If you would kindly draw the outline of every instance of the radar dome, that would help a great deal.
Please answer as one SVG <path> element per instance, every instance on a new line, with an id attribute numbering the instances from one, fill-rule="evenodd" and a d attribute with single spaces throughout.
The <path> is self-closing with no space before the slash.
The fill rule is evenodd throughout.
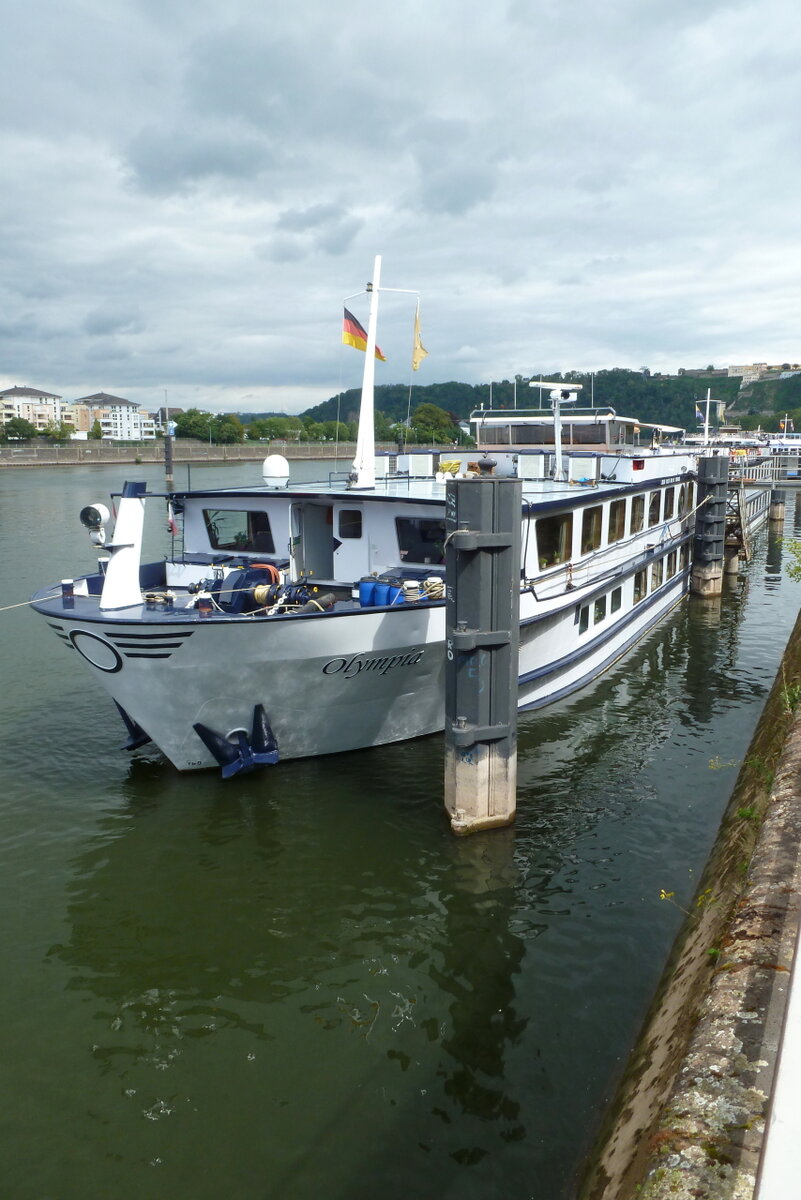
<path id="1" fill-rule="evenodd" d="M 287 486 L 289 478 L 289 463 L 283 455 L 277 454 L 270 454 L 263 460 L 262 472 L 265 483 L 269 486 L 278 488 Z"/>

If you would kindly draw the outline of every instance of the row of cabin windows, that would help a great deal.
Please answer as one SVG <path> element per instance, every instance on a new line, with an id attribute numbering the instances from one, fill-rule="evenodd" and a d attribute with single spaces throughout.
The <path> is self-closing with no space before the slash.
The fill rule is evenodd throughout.
<path id="1" fill-rule="evenodd" d="M 693 503 L 693 483 L 652 491 L 648 497 L 644 494 L 612 501 L 608 507 L 606 543 L 610 545 L 623 539 L 627 533 L 633 535 L 670 519 L 684 516 L 691 510 Z M 573 555 L 573 513 L 538 518 L 536 522 L 537 554 L 540 569 L 570 561 Z M 592 505 L 581 511 L 579 554 L 588 554 L 600 548 L 603 543 L 604 505 Z M 646 498 L 647 502 L 647 526 L 646 521 Z"/>
<path id="2" fill-rule="evenodd" d="M 592 608 L 592 625 L 598 625 L 606 619 L 607 614 L 612 615 L 621 608 L 622 600 L 622 587 L 618 586 L 609 593 L 596 598 L 592 605 L 587 604 L 580 607 L 578 615 L 579 633 L 584 634 L 590 626 L 590 612 Z"/>
<path id="3" fill-rule="evenodd" d="M 640 603 L 651 592 L 656 590 L 676 575 L 677 571 L 684 570 L 689 566 L 690 556 L 690 545 L 686 544 L 679 549 L 673 551 L 635 573 L 633 580 L 633 604 Z M 620 609 L 622 597 L 622 587 L 618 586 L 610 592 L 599 597 L 591 604 L 586 604 L 579 607 L 577 617 L 580 635 L 584 633 L 590 628 L 590 618 L 592 613 L 592 625 L 596 626 Z"/>

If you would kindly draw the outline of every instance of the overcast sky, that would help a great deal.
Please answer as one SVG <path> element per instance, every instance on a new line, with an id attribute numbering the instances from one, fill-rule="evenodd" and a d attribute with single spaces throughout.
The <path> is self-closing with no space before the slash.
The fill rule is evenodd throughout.
<path id="1" fill-rule="evenodd" d="M 374 0 L 369 4 L 264 0 L 1 0 L 0 143 L 0 387 L 26 384 L 72 398 L 104 390 L 144 404 L 231 410 L 300 410 L 359 382 L 363 356 L 340 342 L 343 298 L 362 289 L 380 253 L 384 286 L 419 290 L 426 359 L 413 382 L 484 382 L 547 370 L 696 366 L 801 360 L 801 56 L 798 0 L 480 0 Z M 413 297 L 384 295 L 377 338 L 388 360 L 377 365 L 377 382 L 409 383 Z M 365 299 L 348 304 L 366 324 Z"/>

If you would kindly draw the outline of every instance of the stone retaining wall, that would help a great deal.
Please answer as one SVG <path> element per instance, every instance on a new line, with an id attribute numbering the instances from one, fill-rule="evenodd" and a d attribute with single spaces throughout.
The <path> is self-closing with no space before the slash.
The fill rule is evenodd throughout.
<path id="1" fill-rule="evenodd" d="M 696 908 L 678 938 L 622 1084 L 577 1194 L 584 1200 L 747 1200 L 753 1195 L 801 911 L 801 677 L 801 616 L 791 635 L 782 663 L 739 775 L 696 898 Z"/>

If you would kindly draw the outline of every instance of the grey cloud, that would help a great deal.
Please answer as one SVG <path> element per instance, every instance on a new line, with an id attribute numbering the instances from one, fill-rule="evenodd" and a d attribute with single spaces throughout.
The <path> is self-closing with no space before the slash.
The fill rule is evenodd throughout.
<path id="1" fill-rule="evenodd" d="M 328 254 L 343 255 L 349 250 L 354 240 L 363 227 L 363 222 L 355 217 L 343 217 L 338 221 L 331 224 L 325 229 L 321 231 L 315 239 L 315 246 Z"/>
<path id="2" fill-rule="evenodd" d="M 200 132 L 176 127 L 168 130 L 151 126 L 139 133 L 128 146 L 127 160 L 139 183 L 148 190 L 164 192 L 200 181 L 218 178 L 236 182 L 254 178 L 275 165 L 276 157 L 274 150 L 265 139 L 236 127 L 222 128 L 206 128 Z"/>
<path id="3" fill-rule="evenodd" d="M 291 236 L 277 236 L 268 243 L 263 243 L 256 248 L 259 256 L 277 263 L 292 262 L 305 258 L 308 252 L 306 246 L 299 238 Z"/>
<path id="4" fill-rule="evenodd" d="M 419 190 L 420 200 L 423 208 L 436 213 L 458 216 L 468 211 L 476 205 L 489 199 L 493 194 L 495 182 L 486 166 L 457 161 L 446 161 L 436 166 L 422 169 Z"/>
<path id="5" fill-rule="evenodd" d="M 498 152 L 486 136 L 481 125 L 458 119 L 432 119 L 418 125 L 413 132 L 414 154 L 419 179 L 418 188 L 419 202 L 425 210 L 454 216 L 463 214 L 492 196 L 498 177 Z"/>
<path id="6" fill-rule="evenodd" d="M 257 252 L 260 256 L 276 262 L 296 261 L 316 251 L 331 255 L 342 255 L 348 250 L 363 227 L 363 221 L 338 204 L 315 204 L 303 209 L 289 209 L 279 214 L 275 227 L 278 232 L 271 240 L 260 245 Z"/>
<path id="7" fill-rule="evenodd" d="M 294 232 L 302 232 L 340 219 L 345 215 L 341 206 L 333 204 L 316 204 L 304 209 L 292 209 L 282 212 L 277 219 L 276 227 L 281 230 L 288 230 Z"/>
<path id="8" fill-rule="evenodd" d="M 308 29 L 282 32 L 239 26 L 209 38 L 199 39 L 191 49 L 185 83 L 188 106 L 215 119 L 222 116 L 257 125 L 273 135 L 288 138 L 321 138 L 358 145 L 385 143 L 399 137 L 403 120 L 415 103 L 372 73 L 344 39 L 336 48 L 337 69 L 334 76 L 327 68 L 332 56 L 332 45 Z"/>
<path id="9" fill-rule="evenodd" d="M 86 333 L 95 336 L 107 336 L 112 334 L 140 332 L 145 327 L 138 309 L 123 309 L 103 306 L 88 313 L 83 322 L 83 328 Z"/>

